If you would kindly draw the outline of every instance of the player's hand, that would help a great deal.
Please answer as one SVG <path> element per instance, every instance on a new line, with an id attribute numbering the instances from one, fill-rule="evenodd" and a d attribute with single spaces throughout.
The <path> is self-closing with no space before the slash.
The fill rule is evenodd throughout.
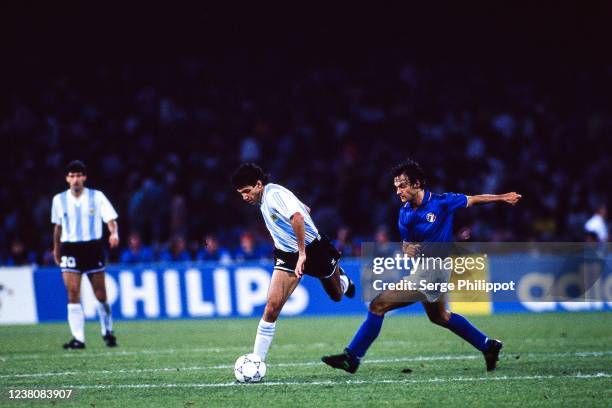
<path id="1" fill-rule="evenodd" d="M 502 200 L 507 203 L 511 205 L 514 205 L 518 203 L 518 202 L 522 197 L 523 196 L 515 192 L 511 192 L 503 195 Z"/>
<path id="2" fill-rule="evenodd" d="M 111 234 L 109 237 L 109 244 L 111 248 L 115 248 L 119 246 L 119 238 L 117 234 Z"/>
<path id="3" fill-rule="evenodd" d="M 421 249 L 421 245 L 414 243 L 407 242 L 403 242 L 402 245 L 402 249 L 404 254 L 408 255 L 409 257 L 413 257 L 417 255 Z"/>
<path id="4" fill-rule="evenodd" d="M 306 260 L 306 255 L 305 253 L 303 254 L 299 254 L 298 258 L 294 272 L 296 276 L 298 279 L 302 277 L 303 276 L 304 268 Z"/>
<path id="5" fill-rule="evenodd" d="M 457 234 L 458 240 L 462 241 L 466 241 L 470 239 L 471 237 L 471 228 L 467 227 L 463 227 L 465 228 L 460 229 L 458 233 Z"/>

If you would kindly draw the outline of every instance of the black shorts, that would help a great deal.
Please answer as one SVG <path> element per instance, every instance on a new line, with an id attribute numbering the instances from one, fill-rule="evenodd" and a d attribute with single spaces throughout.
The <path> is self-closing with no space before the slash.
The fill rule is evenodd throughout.
<path id="1" fill-rule="evenodd" d="M 60 267 L 62 271 L 80 273 L 91 273 L 104 271 L 105 265 L 105 259 L 104 248 L 102 240 L 94 240 L 82 242 L 62 242 L 60 248 Z"/>
<path id="2" fill-rule="evenodd" d="M 321 238 L 315 240 L 306 246 L 306 262 L 304 268 L 304 273 L 317 278 L 328 278 L 333 274 L 340 258 L 340 253 L 333 245 L 327 237 L 322 236 Z M 298 252 L 287 252 L 274 248 L 274 269 L 279 269 L 293 274 L 294 272 L 298 258 Z"/>

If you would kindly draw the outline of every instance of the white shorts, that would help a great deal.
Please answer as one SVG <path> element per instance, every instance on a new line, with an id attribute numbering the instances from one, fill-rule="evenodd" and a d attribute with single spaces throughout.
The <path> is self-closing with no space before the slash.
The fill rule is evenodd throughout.
<path id="1" fill-rule="evenodd" d="M 413 282 L 416 287 L 416 291 L 423 294 L 426 298 L 426 301 L 431 303 L 436 301 L 447 292 L 442 290 L 443 285 L 438 285 L 444 283 L 448 284 L 450 281 L 452 269 L 443 267 L 426 269 L 419 267 L 414 273 L 406 276 L 403 279 L 409 282 Z M 423 280 L 430 284 L 437 284 L 434 289 L 423 289 L 420 287 Z"/>

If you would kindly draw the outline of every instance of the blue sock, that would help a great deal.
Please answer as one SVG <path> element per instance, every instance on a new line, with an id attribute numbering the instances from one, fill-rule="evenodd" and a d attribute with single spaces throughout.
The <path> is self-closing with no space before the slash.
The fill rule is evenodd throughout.
<path id="1" fill-rule="evenodd" d="M 368 312 L 366 319 L 362 324 L 347 348 L 350 354 L 360 360 L 366 353 L 368 349 L 380 333 L 384 317 Z"/>
<path id="2" fill-rule="evenodd" d="M 486 351 L 488 348 L 488 337 L 469 322 L 469 321 L 459 314 L 451 313 L 451 316 L 448 322 L 448 328 L 453 332 L 468 342 L 480 351 Z"/>

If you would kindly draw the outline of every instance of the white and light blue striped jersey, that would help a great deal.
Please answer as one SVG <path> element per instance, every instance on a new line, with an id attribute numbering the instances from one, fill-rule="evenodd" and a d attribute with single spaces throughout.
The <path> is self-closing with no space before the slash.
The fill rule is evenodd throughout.
<path id="1" fill-rule="evenodd" d="M 286 252 L 298 252 L 297 239 L 292 227 L 290 217 L 296 213 L 303 214 L 305 225 L 305 244 L 308 245 L 314 240 L 319 237 L 318 231 L 305 205 L 289 190 L 277 184 L 270 183 L 264 186 L 263 194 L 260 207 L 265 223 L 273 239 L 276 248 Z"/>
<path id="2" fill-rule="evenodd" d="M 80 242 L 94 240 L 102 238 L 103 230 L 102 220 L 106 223 L 118 217 L 117 213 L 105 195 L 101 191 L 85 188 L 77 199 L 69 189 L 54 196 L 52 203 L 51 218 L 51 223 L 62 226 L 61 242 Z"/>

